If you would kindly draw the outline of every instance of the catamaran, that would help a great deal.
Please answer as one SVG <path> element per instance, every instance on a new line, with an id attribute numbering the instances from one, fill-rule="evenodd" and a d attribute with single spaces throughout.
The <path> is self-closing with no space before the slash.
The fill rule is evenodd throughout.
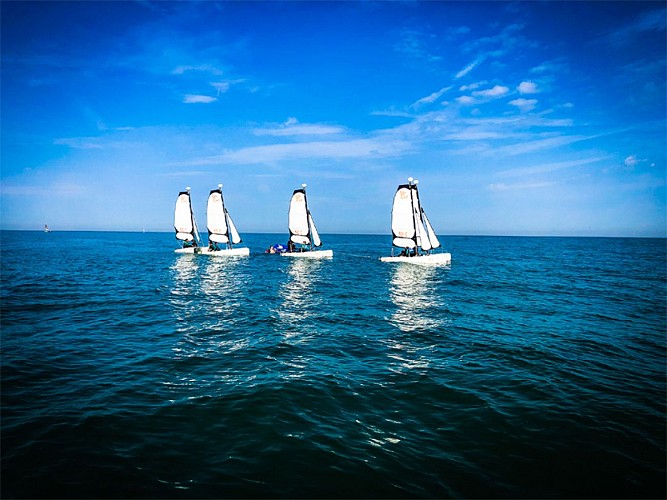
<path id="1" fill-rule="evenodd" d="M 313 250 L 313 248 L 321 246 L 322 242 L 319 236 L 307 203 L 306 190 L 306 184 L 302 184 L 302 188 L 294 190 L 290 203 L 288 215 L 288 224 L 290 235 L 288 246 L 288 251 L 281 253 L 282 256 L 293 257 L 311 258 L 315 259 L 324 258 L 333 258 L 333 250 Z"/>
<path id="2" fill-rule="evenodd" d="M 379 258 L 383 262 L 403 262 L 421 265 L 451 264 L 451 254 L 442 252 L 438 253 L 431 253 L 441 245 L 424 210 L 421 206 L 417 187 L 418 181 L 410 177 L 407 184 L 399 184 L 394 198 L 392 210 L 392 256 Z M 394 256 L 394 247 L 403 248 L 399 255 Z"/>
<path id="3" fill-rule="evenodd" d="M 218 189 L 211 190 L 209 195 L 207 209 L 207 222 L 209 246 L 204 253 L 213 256 L 245 256 L 249 255 L 249 248 L 234 248 L 233 245 L 240 243 L 242 240 L 236 228 L 224 203 L 224 199 L 222 193 L 222 184 L 218 184 Z M 222 249 L 220 245 L 225 245 Z"/>
<path id="4" fill-rule="evenodd" d="M 191 187 L 186 187 L 186 190 L 179 193 L 176 202 L 174 218 L 174 225 L 176 233 L 176 239 L 183 242 L 182 248 L 174 250 L 177 253 L 202 253 L 201 241 L 191 204 L 190 191 Z"/>
<path id="5" fill-rule="evenodd" d="M 51 232 L 51 231 L 47 224 L 45 224 L 44 228 L 44 232 L 47 233 Z"/>

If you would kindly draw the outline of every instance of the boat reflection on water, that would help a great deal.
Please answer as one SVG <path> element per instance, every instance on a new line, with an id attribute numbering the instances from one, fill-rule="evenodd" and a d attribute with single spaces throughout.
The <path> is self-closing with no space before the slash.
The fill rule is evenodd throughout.
<path id="1" fill-rule="evenodd" d="M 279 295 L 282 300 L 276 312 L 280 320 L 284 325 L 283 331 L 285 336 L 285 340 L 289 340 L 299 336 L 301 340 L 305 340 L 316 332 L 311 321 L 321 300 L 320 294 L 314 293 L 313 286 L 317 279 L 322 265 L 321 260 L 303 259 L 294 259 L 289 261 L 289 266 L 287 270 L 288 280 L 281 289 Z"/>
<path id="2" fill-rule="evenodd" d="M 417 266 L 398 264 L 395 268 L 390 284 L 390 297 L 396 308 L 389 320 L 391 324 L 398 328 L 400 332 L 411 335 L 396 335 L 386 341 L 391 350 L 389 357 L 396 362 L 390 369 L 401 372 L 407 369 L 426 369 L 429 365 L 434 351 L 437 347 L 436 343 L 429 341 L 425 344 L 416 340 L 413 334 L 422 332 L 430 334 L 426 339 L 431 339 L 431 335 L 445 327 L 447 320 L 442 311 L 443 302 L 438 296 L 438 292 L 434 286 L 439 270 L 435 267 Z M 420 336 L 420 341 L 425 338 Z"/>

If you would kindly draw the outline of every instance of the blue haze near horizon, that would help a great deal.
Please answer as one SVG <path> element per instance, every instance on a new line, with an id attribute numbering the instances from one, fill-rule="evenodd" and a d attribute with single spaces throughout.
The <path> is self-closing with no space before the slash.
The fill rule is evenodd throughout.
<path id="1" fill-rule="evenodd" d="M 176 193 L 190 185 L 201 226 L 209 190 L 223 182 L 225 198 L 240 232 L 283 232 L 290 193 L 304 182 L 309 185 L 309 201 L 321 233 L 388 233 L 391 200 L 397 185 L 410 176 L 420 179 L 422 200 L 436 231 L 448 234 L 569 235 L 598 236 L 667 236 L 665 117 L 666 7 L 660 2 L 141 2 L 1 2 L 1 116 L 0 229 L 37 229 L 46 224 L 57 230 L 170 230 Z"/>

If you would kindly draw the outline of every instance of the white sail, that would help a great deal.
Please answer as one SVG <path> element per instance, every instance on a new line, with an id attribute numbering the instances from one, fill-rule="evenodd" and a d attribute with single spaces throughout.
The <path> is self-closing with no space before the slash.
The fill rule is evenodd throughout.
<path id="1" fill-rule="evenodd" d="M 414 226 L 416 229 L 416 238 L 417 246 L 422 248 L 422 250 L 427 251 L 431 249 L 431 244 L 427 233 L 424 227 L 421 215 L 422 211 L 419 198 L 418 191 L 415 180 L 415 184 L 410 185 L 412 191 L 411 192 L 413 212 Z"/>
<path id="2" fill-rule="evenodd" d="M 228 234 L 228 229 L 225 214 L 225 210 L 222 197 L 222 194 L 220 190 L 212 190 L 209 195 L 207 209 L 207 226 L 209 233 L 209 241 L 220 243 L 228 243 L 229 239 Z"/>
<path id="3" fill-rule="evenodd" d="M 191 207 L 190 197 L 189 192 L 180 192 L 176 202 L 174 218 L 174 225 L 176 232 L 176 238 L 183 241 L 193 241 L 195 238 L 195 227 Z"/>
<path id="4" fill-rule="evenodd" d="M 304 189 L 294 190 L 290 203 L 288 218 L 288 225 L 290 233 L 290 240 L 295 243 L 305 245 L 310 244 L 309 233 L 308 216 L 305 193 Z"/>
<path id="5" fill-rule="evenodd" d="M 411 186 L 407 185 L 400 185 L 395 195 L 392 210 L 392 222 L 393 244 L 398 247 L 409 248 L 414 248 L 416 245 L 416 237 L 411 190 Z"/>
<path id="6" fill-rule="evenodd" d="M 311 231 L 311 235 L 313 242 L 314 247 L 318 247 L 322 245 L 322 243 L 311 215 L 309 211 L 308 214 L 308 219 L 310 226 Z"/>
<path id="7" fill-rule="evenodd" d="M 425 224 L 428 236 L 433 249 L 440 247 L 441 245 L 424 210 L 422 209 L 422 217 Z"/>
<path id="8" fill-rule="evenodd" d="M 226 213 L 228 221 L 229 229 L 229 233 L 231 237 L 231 240 L 233 244 L 237 244 L 241 242 L 242 240 L 230 216 L 228 211 L 226 211 Z"/>

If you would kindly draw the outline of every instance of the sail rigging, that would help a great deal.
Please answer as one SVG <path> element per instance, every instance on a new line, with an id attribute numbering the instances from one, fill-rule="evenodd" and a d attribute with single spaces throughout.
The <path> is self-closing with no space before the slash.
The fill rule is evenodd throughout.
<path id="1" fill-rule="evenodd" d="M 407 249 L 420 249 L 425 252 L 438 248 L 440 244 L 420 202 L 417 185 L 418 181 L 408 178 L 409 183 L 398 186 L 394 199 L 392 209 L 392 233 L 394 246 Z"/>
<path id="2" fill-rule="evenodd" d="M 218 189 L 211 190 L 209 195 L 207 207 L 207 226 L 209 237 L 209 242 L 226 244 L 230 249 L 235 244 L 240 243 L 242 240 L 224 204 L 224 198 L 222 192 L 222 184 L 218 184 Z"/>
<path id="3" fill-rule="evenodd" d="M 288 226 L 290 233 L 290 241 L 297 244 L 319 247 L 323 244 L 318 233 L 311 214 L 308 208 L 305 187 L 304 183 L 301 189 L 294 190 L 290 203 L 288 215 Z"/>
<path id="4" fill-rule="evenodd" d="M 174 217 L 174 226 L 176 233 L 176 239 L 195 246 L 200 246 L 200 239 L 198 230 L 191 204 L 190 191 L 189 187 L 184 191 L 180 192 L 177 198 L 176 203 Z"/>

